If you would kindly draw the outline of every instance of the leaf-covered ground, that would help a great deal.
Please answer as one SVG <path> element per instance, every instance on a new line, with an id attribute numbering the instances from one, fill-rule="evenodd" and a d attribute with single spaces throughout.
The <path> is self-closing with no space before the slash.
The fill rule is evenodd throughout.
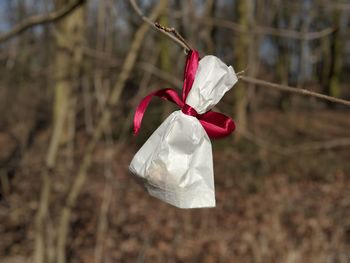
<path id="1" fill-rule="evenodd" d="M 67 250 L 70 262 L 93 262 L 96 255 L 96 244 L 102 245 L 103 262 L 309 262 L 350 262 L 350 146 L 334 145 L 334 140 L 350 137 L 350 114 L 345 112 L 325 111 L 284 113 L 273 111 L 262 111 L 256 115 L 250 127 L 250 135 L 242 138 L 241 142 L 235 143 L 230 139 L 213 142 L 217 207 L 212 209 L 180 210 L 149 196 L 131 177 L 127 170 L 128 164 L 139 146 L 132 139 L 120 150 L 115 144 L 111 149 L 101 142 L 94 155 L 92 167 L 89 171 L 88 179 L 73 214 Z M 50 132 L 45 127 L 37 131 L 29 147 L 24 149 L 11 179 L 10 193 L 0 200 L 0 262 L 27 262 L 32 252 L 34 236 L 34 218 L 38 203 L 41 181 L 41 175 Z M 68 188 L 76 173 L 67 171 L 64 154 L 55 173 L 55 182 L 51 201 L 48 231 L 54 229 Z M 112 189 L 109 206 L 105 235 L 97 243 L 97 235 L 101 218 L 101 205 L 106 197 L 105 192 Z M 11 140 L 1 133 L 1 156 L 6 156 L 6 151 L 11 151 Z M 85 138 L 79 139 L 78 133 L 77 154 L 74 164 L 78 166 L 85 144 Z M 107 163 L 104 152 L 117 149 L 112 161 Z M 105 183 L 106 166 L 112 170 L 111 183 Z"/>

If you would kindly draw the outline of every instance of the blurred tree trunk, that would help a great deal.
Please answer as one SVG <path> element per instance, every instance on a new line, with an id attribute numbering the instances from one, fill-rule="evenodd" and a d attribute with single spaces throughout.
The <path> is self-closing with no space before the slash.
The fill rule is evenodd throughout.
<path id="1" fill-rule="evenodd" d="M 100 212 L 98 216 L 98 221 L 96 229 L 96 241 L 94 255 L 94 263 L 101 263 L 106 261 L 105 254 L 106 242 L 106 238 L 108 235 L 108 213 L 112 196 L 112 158 L 114 154 L 115 145 L 113 145 L 114 142 L 112 134 L 111 122 L 109 120 L 104 132 L 105 134 L 106 147 L 110 148 L 105 155 L 106 162 L 104 169 L 104 175 L 106 180 Z M 103 52 L 107 54 L 112 54 L 113 42 L 113 34 L 111 24 L 112 26 L 116 18 L 113 15 L 113 0 L 100 0 L 98 8 L 98 18 L 96 50 Z M 102 78 L 98 81 L 103 85 L 99 85 L 102 90 L 96 90 L 97 94 L 102 92 L 103 97 L 108 98 L 111 90 L 111 84 L 110 79 L 106 78 L 103 73 L 103 69 L 99 68 L 95 68 L 95 78 Z M 100 95 L 96 97 L 101 97 Z"/>
<path id="2" fill-rule="evenodd" d="M 85 148 L 84 156 L 83 157 L 76 176 L 66 198 L 65 203 L 59 216 L 59 222 L 57 232 L 57 263 L 63 263 L 67 262 L 66 255 L 66 248 L 70 230 L 70 225 L 72 213 L 72 210 L 76 204 L 82 188 L 87 178 L 87 171 L 91 164 L 92 155 L 111 117 L 111 107 L 116 105 L 121 97 L 124 86 L 132 71 L 135 65 L 138 54 L 143 43 L 144 38 L 149 31 L 150 27 L 147 23 L 143 23 L 136 32 L 127 55 L 123 63 L 120 73 L 116 82 L 112 89 L 111 93 L 108 98 L 108 105 L 103 112 L 94 131 L 92 138 Z M 164 2 L 160 1 L 156 7 L 152 11 L 150 17 L 151 20 L 156 19 L 162 11 Z"/>
<path id="3" fill-rule="evenodd" d="M 182 19 L 182 23 L 181 30 L 183 30 L 183 35 L 193 46 L 197 46 L 195 42 L 195 25 L 192 19 L 194 17 L 195 13 L 194 8 L 195 10 L 195 4 L 193 0 L 189 0 L 185 1 L 181 0 L 183 1 L 178 1 L 181 3 Z"/>
<path id="4" fill-rule="evenodd" d="M 182 6 L 183 1 L 181 0 L 175 0 L 174 3 L 174 8 L 181 11 L 181 16 L 182 17 L 178 18 L 178 22 L 176 26 L 177 29 L 179 33 L 187 39 L 186 32 L 184 26 L 184 15 Z"/>
<path id="5" fill-rule="evenodd" d="M 329 93 L 328 88 L 329 83 L 329 79 L 331 64 L 331 36 L 326 36 L 321 39 L 322 55 L 322 59 L 319 70 L 319 79 L 324 92 Z"/>
<path id="6" fill-rule="evenodd" d="M 106 42 L 108 37 L 107 34 L 107 17 L 108 9 L 107 11 L 108 2 L 105 0 L 100 0 L 98 3 L 97 27 L 96 36 L 96 45 L 95 50 L 105 53 L 106 52 Z M 97 65 L 96 65 L 94 70 L 93 77 L 95 93 L 98 104 L 98 114 L 101 114 L 105 106 L 108 96 L 110 87 L 107 85 L 105 75 L 105 70 Z"/>
<path id="7" fill-rule="evenodd" d="M 58 122 L 62 118 L 65 123 L 60 141 L 63 143 L 67 143 L 71 138 L 71 132 L 75 125 L 72 121 L 74 113 L 74 106 L 73 89 L 77 87 L 82 70 L 83 48 L 85 41 L 85 11 L 86 5 L 83 4 L 76 8 L 73 12 L 57 23 L 55 34 L 56 50 L 54 62 L 55 95 L 54 106 L 54 123 Z M 56 9 L 59 9 L 68 4 L 72 0 L 56 0 Z"/>
<path id="8" fill-rule="evenodd" d="M 300 73 L 299 73 L 297 86 L 298 88 L 302 88 L 304 83 L 308 78 L 307 70 L 309 61 L 308 56 L 309 58 L 309 42 L 305 37 L 301 42 L 301 47 L 300 68 Z M 309 6 L 305 4 L 304 3 L 303 8 L 301 15 L 303 16 L 302 20 L 301 31 L 303 36 L 306 37 L 307 34 L 310 28 L 311 20 L 311 11 Z"/>
<path id="9" fill-rule="evenodd" d="M 277 46 L 278 50 L 278 55 L 276 67 L 277 69 L 277 82 L 283 85 L 288 85 L 289 79 L 288 75 L 289 71 L 289 67 L 288 67 L 290 59 L 289 57 L 288 48 L 286 48 L 286 43 L 285 39 L 279 39 L 278 42 Z M 282 111 L 287 110 L 290 108 L 290 95 L 291 94 L 283 93 L 279 95 L 279 100 L 278 105 L 279 107 Z"/>
<path id="10" fill-rule="evenodd" d="M 161 67 L 163 70 L 168 72 L 170 69 L 170 64 L 169 47 L 170 41 L 162 35 L 159 34 L 159 40 L 161 52 L 160 53 L 160 57 Z M 165 9 L 164 13 L 161 15 L 160 20 L 160 24 L 164 25 L 165 26 L 169 26 L 169 1 L 167 0 L 162 0 L 164 1 Z"/>
<path id="11" fill-rule="evenodd" d="M 75 112 L 74 107 L 75 101 L 73 89 L 77 87 L 82 69 L 83 47 L 85 39 L 85 10 L 86 6 L 83 2 L 82 4 L 56 24 L 55 33 L 56 50 L 53 64 L 54 78 L 54 96 L 53 129 L 46 159 L 46 166 L 42 173 L 43 184 L 41 188 L 39 207 L 36 216 L 35 227 L 36 231 L 35 236 L 34 263 L 55 262 L 54 236 L 58 234 L 51 229 L 48 232 L 47 216 L 50 203 L 50 197 L 52 186 L 52 172 L 55 167 L 58 150 L 60 145 L 69 141 L 72 146 L 75 127 Z M 57 0 L 54 8 L 59 9 L 68 4 L 70 0 Z M 71 163 L 74 156 L 70 156 Z M 71 146 L 66 148 L 72 150 Z"/>
<path id="12" fill-rule="evenodd" d="M 248 61 L 248 65 L 246 67 L 248 76 L 255 78 L 257 74 L 259 65 L 259 61 L 258 52 L 260 46 L 261 36 L 262 35 L 252 34 L 249 37 Z M 257 110 L 256 88 L 253 83 L 248 83 L 247 87 L 248 89 L 247 100 L 250 117 L 251 122 L 255 122 L 254 114 Z M 260 11 L 264 8 L 257 1 L 252 3 L 251 10 L 249 16 L 249 31 L 256 31 L 256 24 L 258 24 L 262 15 Z"/>
<path id="13" fill-rule="evenodd" d="M 209 24 L 204 28 L 205 32 L 205 34 L 206 50 L 208 54 L 213 54 L 215 51 L 215 43 L 216 27 L 213 26 L 215 25 Z M 211 17 L 209 18 L 215 17 L 215 14 L 217 6 L 217 1 L 213 0 L 207 0 L 206 2 L 205 13 L 205 17 Z"/>
<path id="14" fill-rule="evenodd" d="M 237 125 L 239 130 L 243 132 L 246 130 L 247 122 L 247 106 L 248 102 L 247 91 L 247 86 L 240 82 L 235 86 L 234 92 L 235 114 Z M 251 37 L 249 33 L 244 33 L 239 35 L 235 39 L 235 49 L 234 57 L 235 67 L 236 71 L 244 70 L 247 66 L 249 56 L 246 51 L 249 50 L 249 44 Z M 254 4 L 253 0 L 237 0 L 237 11 L 238 21 L 241 26 L 248 32 L 251 27 L 253 19 L 253 8 Z M 236 133 L 236 140 L 240 139 L 239 133 Z"/>
<path id="15" fill-rule="evenodd" d="M 339 97 L 341 93 L 340 82 L 340 78 L 343 61 L 343 48 L 344 50 L 342 35 L 341 12 L 340 8 L 335 8 L 333 15 L 334 26 L 335 30 L 331 39 L 331 61 L 329 77 L 328 86 L 328 93 L 330 96 Z"/>
<path id="16" fill-rule="evenodd" d="M 23 33 L 19 38 L 17 44 L 18 42 L 18 50 L 22 51 L 17 53 L 17 62 L 19 62 L 19 68 L 17 80 L 24 81 L 28 77 L 28 73 L 30 69 L 30 58 L 31 58 L 29 53 L 30 45 L 32 34 L 33 29 L 29 29 L 28 31 Z M 27 5 L 25 1 L 17 1 L 17 6 L 16 10 L 17 16 L 16 23 L 26 18 L 28 14 Z"/>
<path id="17" fill-rule="evenodd" d="M 290 53 L 288 47 L 289 39 L 274 37 L 274 39 L 277 44 L 277 49 L 278 55 L 276 65 L 276 75 L 278 83 L 285 85 L 289 85 L 289 73 Z M 273 24 L 274 27 L 279 28 L 283 27 L 284 24 L 288 22 L 288 7 L 283 6 L 281 2 L 281 11 L 277 10 L 276 18 Z M 287 111 L 290 107 L 291 103 L 290 94 L 286 93 L 282 93 L 279 95 L 278 106 L 282 111 Z"/>

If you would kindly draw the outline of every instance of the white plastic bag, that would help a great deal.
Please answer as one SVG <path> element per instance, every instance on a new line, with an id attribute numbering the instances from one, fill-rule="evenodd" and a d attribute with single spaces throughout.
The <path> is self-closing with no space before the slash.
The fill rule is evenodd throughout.
<path id="1" fill-rule="evenodd" d="M 181 110 L 172 113 L 158 128 L 150 137 L 135 155 L 129 167 L 131 172 L 144 182 L 144 184 L 149 194 L 166 202 L 180 208 L 190 208 L 215 207 L 215 198 L 212 151 L 211 142 L 207 134 L 199 120 L 195 117 L 184 114 Z M 200 114 L 202 114 L 212 109 L 229 89 L 237 82 L 237 78 L 233 68 L 226 65 L 215 56 L 206 56 L 200 60 L 193 84 L 185 103 L 192 107 Z"/>

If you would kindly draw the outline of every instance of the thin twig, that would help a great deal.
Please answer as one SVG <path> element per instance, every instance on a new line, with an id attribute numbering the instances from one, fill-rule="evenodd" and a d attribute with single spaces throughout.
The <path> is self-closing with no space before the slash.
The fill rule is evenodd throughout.
<path id="1" fill-rule="evenodd" d="M 338 98 L 333 97 L 315 92 L 304 89 L 296 88 L 280 84 L 268 82 L 268 81 L 258 79 L 250 77 L 240 76 L 239 79 L 246 82 L 256 84 L 256 85 L 268 88 L 277 89 L 306 96 L 314 97 L 336 103 L 342 104 L 348 106 L 350 106 L 350 101 Z"/>
<path id="2" fill-rule="evenodd" d="M 135 0 L 129 0 L 130 3 L 135 11 L 141 18 L 144 21 L 174 41 L 184 48 L 186 52 L 187 52 L 193 49 L 192 48 L 188 42 L 173 28 L 168 28 L 159 24 L 159 23 L 153 21 L 149 18 L 144 15 L 139 7 L 136 3 Z"/>
<path id="3" fill-rule="evenodd" d="M 9 39 L 18 35 L 22 33 L 28 29 L 35 26 L 54 22 L 62 18 L 71 12 L 76 8 L 85 2 L 85 0 L 76 0 L 78 1 L 71 2 L 57 11 L 54 11 L 46 15 L 38 15 L 30 17 L 24 20 L 15 26 L 9 31 L 0 35 L 0 43 L 9 40 Z"/>

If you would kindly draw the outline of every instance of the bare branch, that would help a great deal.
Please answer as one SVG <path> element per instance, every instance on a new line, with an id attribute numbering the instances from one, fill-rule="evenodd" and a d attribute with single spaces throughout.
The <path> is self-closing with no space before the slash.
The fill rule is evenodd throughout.
<path id="1" fill-rule="evenodd" d="M 266 81 L 253 78 L 249 77 L 239 76 L 239 78 L 246 82 L 270 88 L 273 88 L 293 93 L 314 97 L 325 100 L 345 105 L 350 106 L 350 101 L 345 100 L 310 91 L 305 89 L 299 89 L 283 85 L 272 83 Z M 164 27 L 144 16 L 134 0 L 129 0 L 134 9 L 139 16 L 147 23 L 151 25 L 155 28 L 172 39 L 183 47 L 188 51 L 193 49 L 187 45 L 185 40 L 180 36 L 176 34 L 178 34 L 174 28 L 168 28 Z M 319 32 L 303 33 L 298 32 L 294 31 L 293 32 L 284 30 L 282 35 L 294 38 L 300 38 L 310 40 L 322 37 L 327 35 L 333 32 L 335 30 L 332 28 L 328 28 Z M 225 20 L 220 20 L 219 22 L 236 30 L 242 32 L 246 31 L 241 25 Z M 270 28 L 260 28 L 257 33 L 277 34 L 281 34 L 282 31 L 278 29 Z M 172 32 L 176 36 L 170 34 Z M 216 20 L 212 20 L 212 22 Z"/>
<path id="2" fill-rule="evenodd" d="M 265 87 L 274 89 L 278 89 L 284 91 L 306 96 L 315 97 L 319 99 L 327 100 L 336 103 L 342 104 L 350 107 L 350 101 L 338 98 L 333 97 L 315 92 L 304 89 L 297 88 L 270 82 L 250 77 L 246 77 L 242 75 L 245 72 L 243 71 L 236 73 L 236 76 L 243 81 Z M 141 62 L 137 65 L 143 70 L 151 72 L 156 76 L 162 79 L 171 83 L 177 87 L 181 87 L 181 80 L 173 77 L 168 74 L 155 66 L 148 63 Z"/>
<path id="3" fill-rule="evenodd" d="M 144 21 L 174 41 L 184 48 L 186 52 L 187 52 L 193 49 L 192 48 L 187 42 L 175 29 L 176 28 L 168 28 L 159 24 L 160 23 L 154 22 L 143 14 L 141 10 L 136 3 L 135 0 L 129 0 L 130 3 L 135 11 L 141 18 Z"/>
<path id="4" fill-rule="evenodd" d="M 24 20 L 15 26 L 9 31 L 0 35 L 0 43 L 9 40 L 9 39 L 18 35 L 22 33 L 28 29 L 35 26 L 55 22 L 60 19 L 62 18 L 71 12 L 76 8 L 85 2 L 85 0 L 77 0 L 73 2 L 56 11 L 54 11 L 46 15 L 38 15 L 30 17 Z"/>
<path id="5" fill-rule="evenodd" d="M 333 97 L 315 92 L 304 89 L 297 88 L 270 82 L 250 77 L 243 76 L 244 71 L 236 73 L 236 76 L 243 81 L 265 87 L 274 89 L 278 89 L 284 91 L 306 96 L 315 97 L 319 99 L 327 100 L 336 103 L 342 104 L 350 107 L 350 101 L 338 98 Z M 181 82 L 180 80 L 169 75 L 165 72 L 158 68 L 148 63 L 141 62 L 137 65 L 143 70 L 151 72 L 156 76 L 164 80 L 169 82 L 178 87 Z"/>
<path id="6" fill-rule="evenodd" d="M 350 101 L 345 100 L 343 99 L 337 98 L 322 94 L 311 91 L 305 89 L 301 89 L 288 86 L 269 82 L 268 81 L 260 80 L 255 78 L 249 77 L 241 76 L 238 78 L 246 82 L 251 83 L 268 88 L 277 89 L 289 92 L 307 96 L 314 97 L 336 103 L 342 104 L 348 106 L 350 106 Z"/>

